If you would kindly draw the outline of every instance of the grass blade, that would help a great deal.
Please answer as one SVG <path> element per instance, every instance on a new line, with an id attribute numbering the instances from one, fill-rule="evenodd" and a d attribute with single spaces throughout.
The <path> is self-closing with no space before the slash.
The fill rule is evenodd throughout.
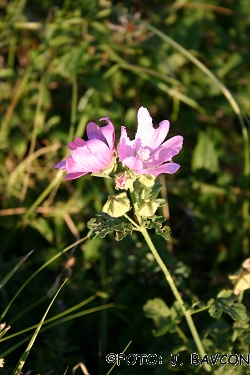
<path id="1" fill-rule="evenodd" d="M 63 323 L 70 320 L 99 311 L 101 311 L 108 308 L 114 307 L 114 306 L 113 302 L 109 304 L 100 306 L 83 311 L 69 316 L 52 323 L 47 326 L 42 328 L 41 331 L 42 333 L 46 330 L 51 329 L 50 328 Z M 16 344 L 14 345 L 3 353 L 0 354 L 1 357 L 5 357 L 12 352 L 21 345 L 27 341 L 32 337 L 28 336 Z M 43 324 L 43 325 L 49 322 L 49 318 L 46 322 L 46 319 Z"/>
<path id="2" fill-rule="evenodd" d="M 115 366 L 116 366 L 117 362 L 115 362 L 106 375 L 109 375 Z M 132 339 L 127 345 L 123 351 L 122 352 L 122 353 L 126 353 L 125 352 L 132 342 Z"/>
<path id="3" fill-rule="evenodd" d="M 80 303 L 56 315 L 51 318 L 44 321 L 44 324 L 46 324 L 53 321 L 63 317 L 64 316 L 76 310 L 90 302 L 95 299 L 98 295 L 97 293 L 94 295 L 93 295 L 87 299 Z M 24 330 L 20 331 L 8 336 L 1 340 L 0 341 L 1 342 L 19 335 L 24 333 L 37 327 L 37 325 L 32 325 L 34 326 L 29 327 Z"/>
<path id="4" fill-rule="evenodd" d="M 48 313 L 52 305 L 60 291 L 65 284 L 67 280 L 68 279 L 66 279 L 56 293 L 44 314 L 33 335 L 26 349 L 20 359 L 13 372 L 13 375 L 16 375 L 20 373 L 33 345 L 38 334 L 42 326 L 46 316 Z"/>
<path id="5" fill-rule="evenodd" d="M 65 253 L 69 250 L 85 240 L 89 238 L 86 236 L 81 239 L 77 241 L 71 245 L 65 248 L 50 259 L 45 263 L 36 271 L 29 277 L 19 289 L 10 302 L 0 317 L 0 321 L 4 318 L 10 307 L 15 300 L 28 283 L 40 272 L 56 259 L 60 256 Z"/>
<path id="6" fill-rule="evenodd" d="M 21 259 L 15 267 L 5 276 L 0 285 L 0 291 L 3 287 L 15 273 L 25 261 L 33 252 L 35 250 L 33 250 L 28 253 L 28 254 L 21 258 Z"/>

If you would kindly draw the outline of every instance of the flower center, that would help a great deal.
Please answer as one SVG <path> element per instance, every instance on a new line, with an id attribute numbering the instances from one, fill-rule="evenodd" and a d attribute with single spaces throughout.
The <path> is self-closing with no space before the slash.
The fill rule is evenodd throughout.
<path id="1" fill-rule="evenodd" d="M 147 161 L 149 159 L 150 155 L 150 150 L 147 148 L 140 148 L 137 152 L 137 154 L 143 162 Z"/>

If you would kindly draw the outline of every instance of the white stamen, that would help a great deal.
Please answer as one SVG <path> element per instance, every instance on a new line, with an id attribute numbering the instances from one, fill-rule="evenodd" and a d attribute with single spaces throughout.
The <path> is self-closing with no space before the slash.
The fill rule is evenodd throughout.
<path id="1" fill-rule="evenodd" d="M 140 148 L 137 153 L 137 154 L 143 162 L 147 161 L 149 159 L 150 155 L 150 150 L 147 148 Z"/>

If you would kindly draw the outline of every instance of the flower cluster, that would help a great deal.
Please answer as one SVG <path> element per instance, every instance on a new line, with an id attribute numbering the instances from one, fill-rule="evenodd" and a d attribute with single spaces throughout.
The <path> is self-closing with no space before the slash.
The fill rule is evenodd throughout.
<path id="1" fill-rule="evenodd" d="M 88 141 L 75 137 L 74 141 L 67 144 L 71 151 L 71 155 L 64 160 L 56 164 L 55 168 L 59 168 L 67 172 L 66 180 L 71 180 L 82 176 L 90 172 L 102 176 L 107 176 L 117 168 L 117 156 L 123 167 L 127 167 L 127 171 L 132 171 L 137 175 L 151 175 L 156 177 L 162 173 L 166 173 L 173 174 L 179 169 L 180 165 L 176 163 L 172 162 L 172 158 L 181 150 L 183 142 L 183 137 L 179 135 L 171 138 L 165 141 L 170 125 L 169 121 L 165 120 L 161 121 L 157 130 L 153 126 L 152 119 L 147 109 L 141 106 L 137 113 L 138 125 L 136 134 L 134 140 L 130 140 L 125 127 L 121 126 L 121 135 L 116 152 L 115 147 L 115 130 L 113 125 L 108 117 L 99 119 L 106 121 L 106 126 L 100 128 L 96 123 L 90 122 L 87 126 L 87 131 Z M 123 188 L 126 183 L 126 174 L 120 174 L 116 181 L 118 188 Z"/>

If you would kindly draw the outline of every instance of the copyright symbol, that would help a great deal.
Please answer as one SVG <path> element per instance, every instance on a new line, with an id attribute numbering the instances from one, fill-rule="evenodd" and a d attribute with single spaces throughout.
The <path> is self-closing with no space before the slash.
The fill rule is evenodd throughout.
<path id="1" fill-rule="evenodd" d="M 110 353 L 106 355 L 106 362 L 109 363 L 115 363 L 117 359 L 117 355 L 113 353 Z"/>

